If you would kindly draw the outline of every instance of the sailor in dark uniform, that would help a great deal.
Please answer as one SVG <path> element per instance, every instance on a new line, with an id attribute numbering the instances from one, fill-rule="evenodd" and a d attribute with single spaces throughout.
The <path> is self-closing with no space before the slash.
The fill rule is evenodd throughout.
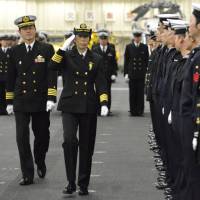
<path id="1" fill-rule="evenodd" d="M 58 110 L 62 111 L 62 117 L 64 133 L 64 139 L 63 146 L 66 171 L 68 183 L 67 187 L 63 191 L 64 194 L 73 194 L 76 190 L 76 170 L 78 150 L 79 148 L 79 162 L 78 177 L 79 195 L 88 195 L 88 189 L 90 178 L 92 162 L 92 158 L 94 150 L 96 133 L 97 117 L 97 112 L 98 98 L 100 99 L 101 107 L 101 115 L 105 117 L 108 113 L 108 102 L 107 85 L 105 75 L 103 71 L 103 61 L 102 57 L 88 49 L 89 40 L 91 36 L 92 30 L 88 28 L 86 24 L 81 24 L 79 28 L 74 29 L 74 34 L 66 40 L 62 48 L 59 49 L 52 58 L 49 67 L 53 70 L 57 70 L 62 69 L 65 82 L 58 105 Z M 67 49 L 73 41 L 75 36 L 75 47 L 70 50 Z M 79 141 L 77 137 L 77 131 L 79 128 Z M 98 93 L 96 93 L 95 88 L 98 88 Z"/>
<path id="2" fill-rule="evenodd" d="M 94 45 L 92 48 L 93 51 L 103 57 L 104 67 L 104 72 L 107 80 L 108 98 L 108 104 L 109 112 L 110 114 L 111 104 L 111 88 L 112 82 L 116 80 L 117 72 L 118 68 L 117 64 L 115 47 L 114 44 L 109 43 L 108 39 L 109 37 L 109 33 L 107 30 L 103 29 L 102 29 L 98 31 L 99 40 L 99 44 Z M 100 107 L 100 102 L 99 104 L 99 109 Z"/>
<path id="3" fill-rule="evenodd" d="M 6 81 L 8 68 L 8 64 L 10 55 L 9 41 L 10 39 L 9 35 L 8 35 L 5 34 L 0 36 L 0 45 L 1 43 L 0 52 L 0 115 L 7 115 L 6 106 Z"/>
<path id="4" fill-rule="evenodd" d="M 181 93 L 180 105 L 181 125 L 181 131 L 183 147 L 184 162 L 184 172 L 186 183 L 186 187 L 185 187 L 180 200 L 195 200 L 199 199 L 200 195 L 200 178 L 199 145 L 200 118 L 200 94 L 199 90 L 200 74 L 200 46 L 199 48 L 200 40 L 200 4 L 193 4 L 193 12 L 191 16 L 189 28 L 189 34 L 194 38 L 196 43 L 196 47 L 192 50 L 190 55 L 185 65 L 186 69 L 184 73 L 182 88 Z"/>
<path id="5" fill-rule="evenodd" d="M 126 46 L 125 50 L 124 59 L 124 75 L 126 80 L 129 80 L 129 96 L 130 112 L 131 116 L 143 116 L 144 110 L 144 90 L 145 76 L 148 64 L 149 54 L 147 45 L 141 43 L 142 36 L 142 32 L 140 31 L 134 31 L 133 34 L 134 38 L 132 42 Z"/>
<path id="6" fill-rule="evenodd" d="M 48 63 L 54 52 L 53 46 L 45 43 L 36 41 L 35 39 L 36 29 L 35 24 L 36 16 L 24 16 L 15 20 L 15 25 L 19 26 L 19 32 L 24 42 L 21 44 L 16 46 L 11 49 L 10 56 L 10 60 L 8 68 L 8 74 L 6 88 L 7 112 L 10 114 L 15 113 L 17 142 L 19 152 L 22 174 L 22 178 L 19 184 L 22 185 L 28 185 L 33 183 L 34 175 L 34 166 L 29 137 L 29 131 L 30 119 L 32 122 L 32 128 L 34 136 L 34 159 L 37 166 L 37 173 L 40 178 L 44 178 L 46 173 L 45 157 L 48 150 L 50 136 L 49 127 L 50 123 L 49 118 L 49 111 L 53 109 L 56 99 L 57 76 L 55 72 L 50 72 L 48 69 Z"/>

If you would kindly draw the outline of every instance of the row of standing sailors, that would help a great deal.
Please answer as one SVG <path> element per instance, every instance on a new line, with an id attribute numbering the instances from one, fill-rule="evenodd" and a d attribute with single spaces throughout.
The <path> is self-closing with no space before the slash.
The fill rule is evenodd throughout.
<path id="1" fill-rule="evenodd" d="M 200 6 L 195 4 L 193 7 L 193 12 L 188 30 L 187 25 L 179 24 L 178 28 L 173 28 L 170 24 L 170 16 L 167 17 L 161 16 L 157 33 L 151 42 L 155 45 L 155 49 L 153 50 L 149 59 L 149 64 L 147 76 L 147 99 L 150 105 L 153 129 L 153 133 L 149 134 L 151 150 L 156 154 L 154 155 L 156 167 L 159 171 L 159 176 L 156 185 L 157 189 L 164 189 L 165 199 L 186 200 L 196 200 L 200 198 L 200 166 L 199 160 L 200 156 L 199 152 L 200 104 L 200 89 L 199 85 L 200 63 L 200 50 L 198 38 L 200 34 L 199 30 Z M 168 20 L 168 24 L 164 23 Z"/>

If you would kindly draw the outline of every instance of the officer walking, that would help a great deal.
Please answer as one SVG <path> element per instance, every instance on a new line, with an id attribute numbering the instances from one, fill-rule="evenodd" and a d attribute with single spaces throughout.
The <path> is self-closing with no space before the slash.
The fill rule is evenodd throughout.
<path id="1" fill-rule="evenodd" d="M 9 35 L 5 35 L 5 34 L 0 36 L 0 41 L 1 45 L 0 50 L 0 115 L 7 115 L 6 106 L 6 89 L 5 91 L 6 83 L 6 79 L 8 67 L 9 57 L 10 57 L 9 52 L 10 52 L 9 45 L 9 39 L 10 41 Z"/>
<path id="2" fill-rule="evenodd" d="M 92 30 L 88 28 L 86 24 L 81 24 L 79 28 L 74 28 L 74 35 L 66 40 L 62 48 L 59 49 L 52 58 L 49 67 L 54 70 L 62 69 L 65 82 L 58 105 L 58 110 L 62 111 L 62 118 L 64 133 L 64 141 L 63 146 L 66 170 L 68 185 L 63 191 L 64 194 L 71 194 L 76 191 L 76 169 L 78 148 L 79 146 L 79 167 L 78 184 L 80 188 L 79 195 L 88 195 L 88 189 L 90 178 L 92 159 L 94 149 L 96 133 L 97 117 L 97 110 L 98 98 L 100 98 L 101 108 L 101 115 L 105 117 L 108 113 L 108 98 L 106 85 L 106 80 L 103 71 L 103 61 L 101 57 L 88 49 L 88 45 L 91 37 Z M 75 38 L 75 47 L 71 50 L 67 50 Z M 77 138 L 77 129 L 79 129 L 79 141 Z M 98 94 L 96 93 L 95 88 L 98 88 Z"/>
<path id="3" fill-rule="evenodd" d="M 32 120 L 32 128 L 34 136 L 34 158 L 37 165 L 37 173 L 40 178 L 44 178 L 46 173 L 45 157 L 48 150 L 50 136 L 49 127 L 50 123 L 49 118 L 49 112 L 54 107 L 54 103 L 56 100 L 56 90 L 57 78 L 56 73 L 50 72 L 48 69 L 48 63 L 54 52 L 53 46 L 35 40 L 36 30 L 35 23 L 36 17 L 30 15 L 21 17 L 15 20 L 15 25 L 19 27 L 19 32 L 24 42 L 21 44 L 16 46 L 11 49 L 10 58 L 10 62 L 8 68 L 8 73 L 6 90 L 7 110 L 8 114 L 15 113 L 16 127 L 16 135 L 18 148 L 19 152 L 22 175 L 22 178 L 19 183 L 21 185 L 28 185 L 33 183 L 34 175 L 34 167 L 32 154 L 30 146 L 29 135 L 29 128 L 30 120 Z"/>
<path id="4" fill-rule="evenodd" d="M 117 72 L 118 68 L 117 64 L 115 47 L 114 44 L 110 44 L 108 40 L 109 36 L 109 32 L 107 30 L 103 29 L 102 29 L 98 31 L 99 40 L 99 44 L 94 45 L 92 49 L 94 52 L 102 56 L 103 57 L 104 67 L 104 72 L 107 80 L 108 98 L 108 105 L 109 113 L 110 115 L 111 103 L 111 88 L 112 82 L 116 80 Z"/>
<path id="5" fill-rule="evenodd" d="M 125 50 L 124 59 L 124 75 L 126 80 L 129 80 L 129 96 L 130 112 L 131 116 L 143 116 L 144 110 L 144 86 L 146 70 L 148 65 L 148 58 L 149 56 L 148 49 L 147 45 L 141 43 L 142 36 L 142 32 L 138 30 L 137 30 L 132 33 L 134 37 L 132 42 L 126 46 Z"/>

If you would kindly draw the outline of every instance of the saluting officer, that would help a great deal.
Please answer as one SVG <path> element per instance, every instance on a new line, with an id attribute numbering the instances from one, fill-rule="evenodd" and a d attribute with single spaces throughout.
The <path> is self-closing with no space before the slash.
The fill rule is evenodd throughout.
<path id="1" fill-rule="evenodd" d="M 94 149 L 96 133 L 97 117 L 97 110 L 98 98 L 100 98 L 101 108 L 101 115 L 105 117 L 108 113 L 107 103 L 108 105 L 107 85 L 103 69 L 103 62 L 102 57 L 88 49 L 88 45 L 91 37 L 92 30 L 88 28 L 86 24 L 81 24 L 79 28 L 74 28 L 74 34 L 66 40 L 62 48 L 58 50 L 52 58 L 49 67 L 54 70 L 62 69 L 65 82 L 58 105 L 58 110 L 62 111 L 62 117 L 64 133 L 64 141 L 63 146 L 66 170 L 68 185 L 63 191 L 64 194 L 71 194 L 76 191 L 76 169 L 78 148 L 79 146 L 79 167 L 78 184 L 80 188 L 79 195 L 88 195 L 88 188 L 90 177 L 92 161 L 92 157 Z M 71 50 L 67 50 L 75 38 L 75 47 Z M 77 129 L 79 129 L 79 141 L 77 138 Z M 96 93 L 95 88 L 98 88 L 98 93 Z"/>
<path id="2" fill-rule="evenodd" d="M 9 39 L 10 41 L 9 35 L 5 35 L 5 34 L 0 36 L 0 41 L 1 45 L 0 52 L 0 115 L 7 115 L 6 106 L 6 80 L 8 67 L 9 57 L 10 57 L 9 52 L 10 52 L 9 45 Z"/>
<path id="3" fill-rule="evenodd" d="M 103 57 L 104 67 L 104 72 L 107 80 L 108 96 L 108 104 L 109 112 L 110 114 L 111 104 L 111 88 L 112 82 L 116 80 L 117 73 L 118 67 L 116 57 L 116 53 L 114 44 L 109 43 L 108 37 L 109 39 L 109 33 L 107 30 L 103 29 L 102 29 L 98 31 L 99 40 L 99 44 L 94 45 L 92 49 L 94 52 L 102 56 Z"/>
<path id="4" fill-rule="evenodd" d="M 126 46 L 125 50 L 124 59 L 124 75 L 126 80 L 129 80 L 129 96 L 130 112 L 131 116 L 143 116 L 144 108 L 144 87 L 146 70 L 148 65 L 148 62 L 149 54 L 147 45 L 141 43 L 142 36 L 142 32 L 136 29 L 133 33 L 134 38 L 132 42 Z"/>
<path id="5" fill-rule="evenodd" d="M 22 185 L 28 185 L 33 183 L 34 175 L 34 166 L 32 154 L 30 146 L 29 135 L 29 128 L 30 120 L 32 120 L 32 128 L 34 136 L 34 154 L 35 162 L 37 165 L 37 172 L 40 178 L 44 178 L 46 173 L 45 157 L 48 150 L 50 136 L 49 127 L 50 123 L 49 118 L 49 111 L 54 107 L 54 103 L 56 100 L 56 90 L 57 78 L 56 73 L 50 72 L 48 69 L 48 63 L 54 52 L 53 45 L 43 43 L 35 40 L 36 30 L 35 23 L 36 17 L 30 15 L 21 17 L 15 20 L 15 25 L 19 27 L 19 32 L 24 42 L 21 44 L 16 46 L 11 50 L 10 57 L 10 61 L 8 69 L 7 85 L 6 90 L 7 110 L 8 114 L 15 113 L 17 141 L 20 159 L 22 174 L 22 178 L 19 184 Z"/>

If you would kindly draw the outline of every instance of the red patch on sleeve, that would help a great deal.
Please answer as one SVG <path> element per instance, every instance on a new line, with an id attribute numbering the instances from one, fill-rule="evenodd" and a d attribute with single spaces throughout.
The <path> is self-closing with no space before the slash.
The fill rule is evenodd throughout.
<path id="1" fill-rule="evenodd" d="M 198 82 L 199 80 L 199 72 L 198 74 L 197 72 L 193 74 L 193 80 L 194 82 Z"/>

